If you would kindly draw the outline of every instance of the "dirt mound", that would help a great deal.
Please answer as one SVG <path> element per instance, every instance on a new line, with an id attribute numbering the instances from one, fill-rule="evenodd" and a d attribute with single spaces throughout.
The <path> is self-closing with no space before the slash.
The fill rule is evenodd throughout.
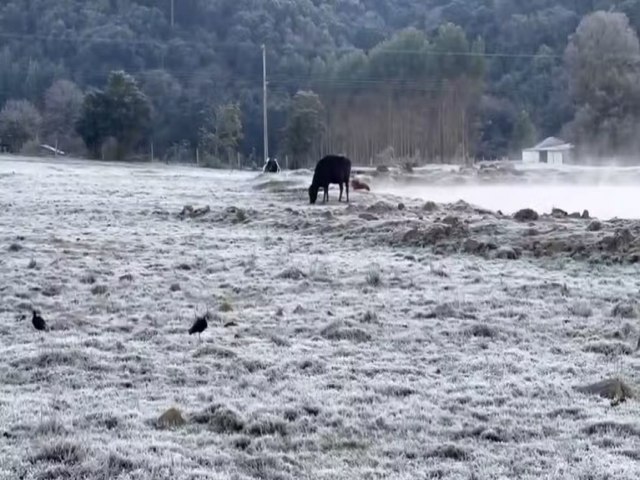
<path id="1" fill-rule="evenodd" d="M 421 247 L 443 245 L 449 246 L 453 249 L 457 249 L 461 239 L 468 237 L 468 229 L 463 224 L 452 224 L 440 222 L 438 223 L 428 224 L 421 228 L 413 228 L 401 234 L 399 241 L 393 243 L 399 243 L 408 246 Z"/>
<path id="2" fill-rule="evenodd" d="M 516 220 L 523 222 L 537 221 L 539 218 L 539 214 L 534 210 L 529 208 L 525 208 L 518 211 L 512 216 Z"/>
<path id="3" fill-rule="evenodd" d="M 166 411 L 158 418 L 157 423 L 158 428 L 165 429 L 174 428 L 182 426 L 186 423 L 183 417 L 181 412 L 176 408 L 171 408 Z"/>
<path id="4" fill-rule="evenodd" d="M 611 400 L 615 404 L 623 402 L 627 399 L 634 398 L 634 392 L 632 388 L 622 380 L 618 378 L 610 378 L 591 384 L 576 387 L 576 390 L 582 393 L 599 396 Z"/>

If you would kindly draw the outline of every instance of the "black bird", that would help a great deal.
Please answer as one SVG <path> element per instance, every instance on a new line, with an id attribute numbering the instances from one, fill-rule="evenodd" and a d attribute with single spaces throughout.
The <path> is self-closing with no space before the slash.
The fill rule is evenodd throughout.
<path id="1" fill-rule="evenodd" d="M 33 310 L 32 323 L 35 329 L 40 331 L 44 331 L 47 330 L 46 322 L 45 321 L 39 313 L 35 310 Z"/>
<path id="2" fill-rule="evenodd" d="M 196 317 L 195 321 L 189 330 L 189 334 L 191 335 L 195 333 L 198 333 L 200 339 L 200 335 L 208 326 L 209 313 L 207 312 L 206 314 L 200 317 Z"/>

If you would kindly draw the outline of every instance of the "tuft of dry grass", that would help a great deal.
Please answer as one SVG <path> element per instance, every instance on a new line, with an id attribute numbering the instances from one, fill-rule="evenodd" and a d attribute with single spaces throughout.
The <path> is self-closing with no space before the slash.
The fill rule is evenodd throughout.
<path id="1" fill-rule="evenodd" d="M 219 307 L 219 311 L 222 312 L 230 312 L 234 310 L 233 306 L 229 299 L 224 298 Z"/>
<path id="2" fill-rule="evenodd" d="M 92 294 L 97 296 L 104 295 L 108 292 L 108 287 L 105 285 L 95 285 L 91 290 Z"/>
<path id="3" fill-rule="evenodd" d="M 245 422 L 237 412 L 226 406 L 221 404 L 213 404 L 202 411 L 191 415 L 192 421 L 197 424 L 207 425 L 213 431 L 217 433 L 223 434 L 240 433 L 245 427 Z"/>
<path id="4" fill-rule="evenodd" d="M 380 267 L 376 264 L 372 264 L 369 268 L 365 276 L 366 284 L 372 287 L 377 287 L 381 286 L 382 282 L 382 276 Z"/>
<path id="5" fill-rule="evenodd" d="M 568 308 L 569 312 L 573 315 L 583 318 L 588 318 L 593 315 L 593 311 L 589 304 L 585 302 L 573 302 Z"/>
<path id="6" fill-rule="evenodd" d="M 33 463 L 40 462 L 59 463 L 69 465 L 75 465 L 81 463 L 86 456 L 86 452 L 81 445 L 65 440 L 58 440 L 43 446 L 32 458 Z"/>

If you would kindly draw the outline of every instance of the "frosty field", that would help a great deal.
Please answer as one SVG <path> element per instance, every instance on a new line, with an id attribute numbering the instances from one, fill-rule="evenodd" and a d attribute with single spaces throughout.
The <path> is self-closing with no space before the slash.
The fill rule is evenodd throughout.
<path id="1" fill-rule="evenodd" d="M 524 222 L 465 204 L 432 205 L 420 200 L 375 193 L 351 192 L 351 205 L 337 203 L 337 188 L 332 186 L 329 205 L 308 205 L 309 172 L 285 173 L 270 178 L 254 172 L 225 172 L 164 166 L 16 160 L 2 157 L 0 169 L 0 479 L 431 479 L 630 479 L 640 475 L 640 415 L 635 398 L 619 404 L 577 388 L 617 376 L 635 387 L 640 360 L 636 348 L 640 331 L 637 302 L 640 289 L 640 221 L 603 220 L 597 229 L 592 219 L 547 216 Z M 195 317 L 209 309 L 214 318 L 200 338 L 186 334 Z M 181 410 L 186 424 L 166 429 L 157 419 L 171 406 Z M 52 330 L 36 333 L 30 322 L 31 306 L 39 308 Z M 210 206 L 210 212 L 196 218 L 178 216 L 185 205 Z"/>

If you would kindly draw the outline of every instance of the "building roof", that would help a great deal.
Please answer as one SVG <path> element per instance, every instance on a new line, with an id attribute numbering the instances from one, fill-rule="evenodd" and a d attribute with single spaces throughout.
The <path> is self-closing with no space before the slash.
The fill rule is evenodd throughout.
<path id="1" fill-rule="evenodd" d="M 573 148 L 573 145 L 555 137 L 549 137 L 544 140 L 538 144 L 533 147 L 525 150 L 534 151 L 556 151 L 569 150 Z"/>

